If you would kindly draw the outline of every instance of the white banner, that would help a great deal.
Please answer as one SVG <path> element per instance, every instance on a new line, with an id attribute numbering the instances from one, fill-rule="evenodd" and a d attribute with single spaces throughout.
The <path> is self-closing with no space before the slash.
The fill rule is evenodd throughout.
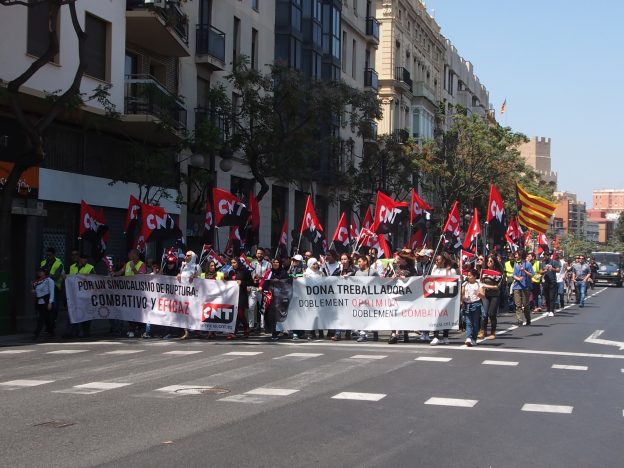
<path id="1" fill-rule="evenodd" d="M 115 319 L 198 330 L 233 333 L 235 327 L 238 305 L 239 287 L 237 282 L 196 279 L 191 283 L 179 283 L 175 277 L 160 275 L 140 275 L 124 277 L 116 277 L 92 275 L 71 275 L 65 281 L 69 314 L 71 323 L 77 323 L 95 319 Z"/>
<path id="2" fill-rule="evenodd" d="M 293 281 L 293 291 L 284 323 L 284 327 L 290 330 L 335 329 L 342 330 L 438 330 L 458 328 L 460 308 L 460 285 L 458 276 L 442 277 L 415 277 L 403 279 L 355 276 L 343 278 L 334 277 L 322 278 L 298 278 Z"/>

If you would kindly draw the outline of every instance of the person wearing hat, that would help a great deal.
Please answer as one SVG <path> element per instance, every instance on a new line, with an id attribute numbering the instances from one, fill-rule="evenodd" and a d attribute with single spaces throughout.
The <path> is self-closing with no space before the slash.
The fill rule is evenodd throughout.
<path id="1" fill-rule="evenodd" d="M 291 264 L 288 272 L 291 277 L 299 277 L 303 276 L 304 269 L 303 264 L 303 256 L 299 254 L 295 254 L 291 259 Z"/>
<path id="2" fill-rule="evenodd" d="M 549 251 L 544 251 L 543 255 L 543 259 L 540 264 L 541 268 L 540 273 L 542 275 L 543 283 L 542 282 L 543 290 L 543 294 L 545 298 L 548 315 L 550 317 L 554 316 L 556 302 L 558 289 L 557 283 L 558 279 L 558 275 L 561 270 L 561 263 L 557 260 L 553 260 Z"/>

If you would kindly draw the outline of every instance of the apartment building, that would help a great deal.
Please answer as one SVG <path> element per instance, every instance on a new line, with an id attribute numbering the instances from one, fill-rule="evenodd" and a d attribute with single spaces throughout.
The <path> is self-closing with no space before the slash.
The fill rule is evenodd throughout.
<path id="1" fill-rule="evenodd" d="M 557 225 L 558 223 L 561 232 L 567 235 L 571 235 L 583 239 L 587 238 L 587 212 L 585 202 L 578 201 L 576 194 L 568 192 L 554 192 L 557 205 L 554 216 L 558 221 L 555 226 L 557 232 Z M 592 226 L 592 236 L 597 238 L 597 226 Z"/>
<path id="2" fill-rule="evenodd" d="M 601 189 L 593 191 L 593 208 L 597 210 L 604 210 L 608 218 L 617 219 L 622 211 L 624 211 L 624 189 Z"/>

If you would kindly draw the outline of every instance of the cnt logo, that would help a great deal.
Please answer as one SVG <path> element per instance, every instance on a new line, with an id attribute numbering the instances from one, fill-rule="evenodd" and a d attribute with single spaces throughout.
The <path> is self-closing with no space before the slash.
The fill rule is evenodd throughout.
<path id="1" fill-rule="evenodd" d="M 234 315 L 234 305 L 228 304 L 204 303 L 202 309 L 202 313 L 201 318 L 202 322 L 221 323 L 226 324 L 232 322 Z"/>
<path id="2" fill-rule="evenodd" d="M 447 277 L 439 277 L 431 276 L 424 279 L 423 286 L 424 296 L 428 298 L 451 298 L 457 296 L 459 289 L 459 283 L 457 278 Z"/>

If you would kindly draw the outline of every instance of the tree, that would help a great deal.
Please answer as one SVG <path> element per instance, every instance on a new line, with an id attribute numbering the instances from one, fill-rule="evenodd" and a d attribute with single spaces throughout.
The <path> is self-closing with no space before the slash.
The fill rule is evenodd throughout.
<path id="1" fill-rule="evenodd" d="M 1 85 L 3 89 L 1 97 L 2 103 L 7 105 L 20 128 L 22 140 L 18 149 L 6 158 L 14 164 L 0 193 L 0 265 L 4 268 L 10 268 L 12 252 L 11 233 L 11 214 L 13 201 L 20 177 L 28 168 L 40 166 L 45 157 L 44 145 L 45 131 L 61 113 L 82 101 L 83 97 L 80 92 L 80 86 L 86 68 L 85 47 L 86 34 L 80 26 L 75 4 L 77 0 L 38 0 L 34 1 L 0 0 L 0 6 L 7 8 L 18 5 L 30 8 L 48 5 L 48 45 L 46 51 L 29 65 L 26 70 L 14 79 Z M 74 73 L 71 83 L 65 91 L 51 95 L 45 101 L 45 109 L 37 117 L 27 113 L 19 91 L 24 84 L 55 57 L 59 50 L 59 34 L 57 28 L 59 11 L 65 5 L 69 10 L 73 32 L 77 40 L 79 62 Z M 6 42 L 11 38 L 5 38 Z"/>
<path id="2" fill-rule="evenodd" d="M 336 130 L 340 128 L 349 128 L 357 135 L 373 120 L 381 116 L 379 103 L 376 94 L 355 89 L 340 81 L 324 81 L 306 78 L 298 71 L 279 65 L 272 65 L 269 72 L 264 74 L 248 66 L 248 62 L 244 57 L 235 63 L 231 74 L 226 77 L 236 98 L 233 102 L 227 98 L 224 87 L 217 87 L 208 97 L 212 110 L 226 117 L 229 137 L 225 142 L 232 151 L 238 151 L 260 188 L 257 197 L 260 201 L 269 189 L 267 178 L 272 177 L 286 183 L 316 180 L 322 182 L 325 177 L 332 175 L 339 152 L 341 138 Z"/>
<path id="3" fill-rule="evenodd" d="M 615 227 L 612 238 L 616 241 L 620 243 L 624 243 L 624 211 L 622 211 L 619 216 L 616 227 Z"/>
<path id="4" fill-rule="evenodd" d="M 453 123 L 449 131 L 437 131 L 434 139 L 424 143 L 422 148 L 416 147 L 413 156 L 420 175 L 420 184 L 426 192 L 431 193 L 440 206 L 443 217 L 456 199 L 467 209 L 477 207 L 484 214 L 488 200 L 490 184 L 495 184 L 504 199 L 508 215 L 515 215 L 515 183 L 519 182 L 532 193 L 549 196 L 547 186 L 540 186 L 537 175 L 520 156 L 517 145 L 527 140 L 523 134 L 513 132 L 510 128 L 490 123 L 477 115 L 465 115 L 460 108 L 458 113 L 453 115 Z"/>

